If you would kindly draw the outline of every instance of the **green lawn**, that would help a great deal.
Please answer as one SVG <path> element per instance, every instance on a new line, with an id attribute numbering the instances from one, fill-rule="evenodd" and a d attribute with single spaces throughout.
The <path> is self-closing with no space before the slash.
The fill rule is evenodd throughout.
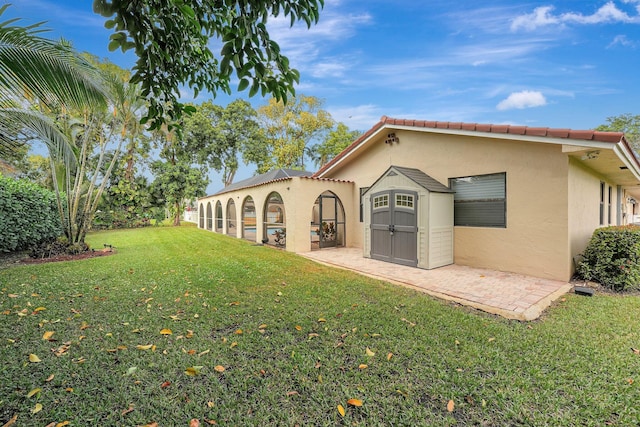
<path id="1" fill-rule="evenodd" d="M 98 232 L 87 239 L 96 248 L 108 243 L 117 247 L 117 255 L 88 260 L 0 269 L 0 426 L 17 415 L 17 426 L 42 426 L 68 421 L 71 426 L 139 426 L 156 423 L 160 426 L 187 426 L 193 418 L 203 425 L 302 426 L 341 425 L 384 426 L 449 425 L 506 426 L 638 425 L 640 421 L 640 357 L 629 349 L 640 347 L 640 298 L 597 295 L 591 298 L 568 295 L 537 322 L 523 323 L 494 317 L 409 290 L 317 264 L 289 253 L 189 227 Z M 360 399 L 362 406 L 348 405 L 348 399 Z M 32 354 L 41 361 L 29 361 Z"/>

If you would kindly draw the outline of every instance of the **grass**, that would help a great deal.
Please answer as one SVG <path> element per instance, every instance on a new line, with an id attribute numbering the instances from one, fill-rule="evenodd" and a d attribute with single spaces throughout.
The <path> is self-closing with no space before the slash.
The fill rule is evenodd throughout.
<path id="1" fill-rule="evenodd" d="M 95 233 L 87 240 L 96 248 L 107 242 L 117 247 L 117 255 L 89 260 L 5 268 L 0 271 L 0 425 L 17 416 L 17 426 L 68 422 L 72 425 L 188 426 L 191 419 L 222 425 L 280 426 L 387 425 L 569 426 L 636 425 L 640 422 L 639 405 L 640 357 L 629 349 L 640 346 L 640 298 L 598 295 L 592 298 L 568 295 L 537 322 L 523 323 L 494 317 L 406 289 L 317 264 L 295 255 L 189 227 L 163 227 Z M 362 400 L 361 407 L 347 405 L 348 398 Z M 37 355 L 41 362 L 29 362 L 29 354 Z M 54 332 L 49 341 L 42 337 L 48 331 Z M 346 410 L 343 418 L 337 409 L 339 404 Z M 146 351 L 136 347 L 154 345 Z"/>

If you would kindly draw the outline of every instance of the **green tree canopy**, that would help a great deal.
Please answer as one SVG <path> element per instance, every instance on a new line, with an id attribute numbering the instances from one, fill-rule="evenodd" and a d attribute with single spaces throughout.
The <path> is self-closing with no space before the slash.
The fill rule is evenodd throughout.
<path id="1" fill-rule="evenodd" d="M 635 152 L 640 152 L 640 115 L 635 115 L 628 113 L 627 113 L 616 116 L 611 116 L 606 119 L 606 123 L 595 128 L 598 131 L 603 131 L 624 132 L 627 140 Z"/>
<path id="2" fill-rule="evenodd" d="M 257 164 L 258 173 L 263 173 L 276 168 L 284 168 L 305 169 L 305 155 L 309 155 L 309 147 L 313 140 L 322 138 L 324 134 L 332 128 L 334 122 L 330 114 L 321 108 L 323 103 L 319 98 L 301 94 L 286 104 L 271 97 L 267 105 L 258 108 L 258 116 L 265 134 L 265 141 L 253 141 L 243 155 L 246 161 Z"/>
<path id="3" fill-rule="evenodd" d="M 258 93 L 273 95 L 277 100 L 286 100 L 289 94 L 294 94 L 294 84 L 300 80 L 298 71 L 290 67 L 288 58 L 280 53 L 280 49 L 267 30 L 267 17 L 283 15 L 290 18 L 291 25 L 302 20 L 308 27 L 317 22 L 325 0 L 245 0 L 223 1 L 180 0 L 168 1 L 142 0 L 93 0 L 93 10 L 108 19 L 104 25 L 114 31 L 108 49 L 134 50 L 139 59 L 133 69 L 132 83 L 141 83 L 143 96 L 149 99 L 150 107 L 146 118 L 152 122 L 152 129 L 156 129 L 168 118 L 172 124 L 181 117 L 182 110 L 192 110 L 178 102 L 180 84 L 187 84 L 195 93 L 207 89 L 214 97 L 218 91 L 230 93 L 230 81 L 234 71 L 239 80 L 238 91 L 248 89 L 250 97 Z M 215 55 L 211 49 L 211 39 L 222 41 L 220 51 Z"/>
<path id="4" fill-rule="evenodd" d="M 356 130 L 352 131 L 344 123 L 340 122 L 326 136 L 322 143 L 316 144 L 310 148 L 310 156 L 314 161 L 317 167 L 321 167 L 332 159 L 341 152 L 353 142 L 361 135 L 361 132 Z"/>
<path id="5" fill-rule="evenodd" d="M 222 181 L 225 186 L 231 184 L 239 165 L 238 160 L 239 153 L 245 151 L 246 147 L 264 139 L 262 131 L 256 117 L 256 112 L 246 100 L 235 100 L 223 108 L 208 101 L 197 106 L 197 111 L 184 119 L 183 133 L 186 143 L 198 153 L 198 162 L 211 167 L 222 174 Z"/>

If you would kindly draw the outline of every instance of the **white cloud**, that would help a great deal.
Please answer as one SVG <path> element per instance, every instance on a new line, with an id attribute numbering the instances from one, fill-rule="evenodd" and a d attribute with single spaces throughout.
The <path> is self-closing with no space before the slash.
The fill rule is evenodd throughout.
<path id="1" fill-rule="evenodd" d="M 618 45 L 626 47 L 636 47 L 637 43 L 633 41 L 628 39 L 625 35 L 616 35 L 613 40 L 607 47 L 608 48 Z"/>
<path id="2" fill-rule="evenodd" d="M 512 20 L 511 29 L 512 31 L 516 31 L 522 28 L 526 30 L 532 30 L 538 27 L 543 26 L 556 24 L 560 22 L 558 18 L 553 16 L 550 12 L 555 8 L 552 6 L 543 6 L 535 9 L 532 13 L 519 16 Z"/>
<path id="3" fill-rule="evenodd" d="M 554 6 L 543 6 L 535 8 L 532 13 L 521 15 L 513 19 L 511 23 L 511 30 L 516 31 L 521 30 L 530 31 L 540 27 L 552 25 L 562 25 L 571 23 L 587 25 L 592 24 L 615 23 L 640 23 L 640 0 L 623 0 L 623 3 L 632 4 L 636 5 L 636 15 L 630 15 L 618 7 L 614 1 L 609 1 L 592 14 L 588 16 L 578 12 L 571 12 L 560 14 L 553 14 Z"/>
<path id="4" fill-rule="evenodd" d="M 522 109 L 543 106 L 547 104 L 547 102 L 543 94 L 538 91 L 522 91 L 520 92 L 515 92 L 510 95 L 499 103 L 496 108 L 500 111 L 514 109 Z"/>

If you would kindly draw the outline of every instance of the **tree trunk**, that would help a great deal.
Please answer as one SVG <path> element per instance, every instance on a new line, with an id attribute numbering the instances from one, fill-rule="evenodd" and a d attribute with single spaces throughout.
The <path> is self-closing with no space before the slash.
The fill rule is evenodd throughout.
<path id="1" fill-rule="evenodd" d="M 173 223 L 174 226 L 180 226 L 180 217 L 181 213 L 180 208 L 180 202 L 176 202 L 175 207 L 175 215 Z"/>

